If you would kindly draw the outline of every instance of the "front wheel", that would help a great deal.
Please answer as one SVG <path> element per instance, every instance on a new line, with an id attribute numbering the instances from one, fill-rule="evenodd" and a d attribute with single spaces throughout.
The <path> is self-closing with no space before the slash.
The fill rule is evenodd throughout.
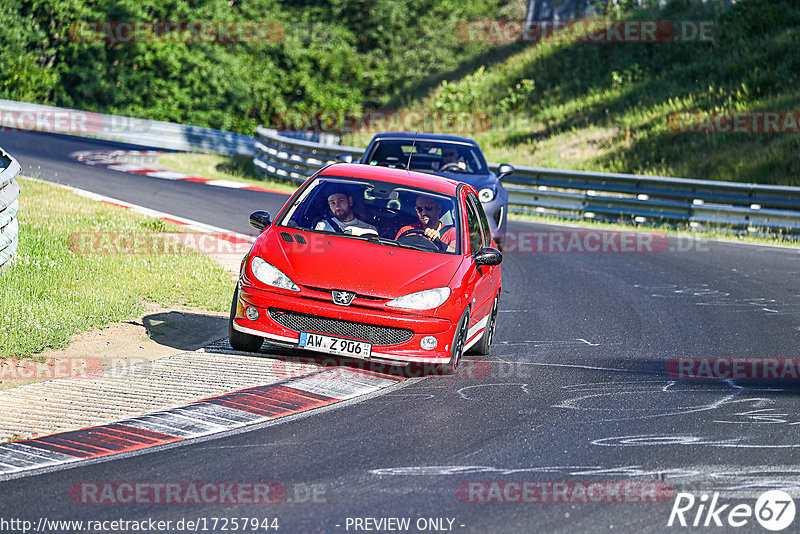
<path id="1" fill-rule="evenodd" d="M 229 341 L 234 350 L 248 352 L 258 352 L 262 345 L 264 340 L 262 337 L 240 332 L 234 328 L 234 319 L 236 315 L 238 300 L 238 284 L 233 295 L 228 328 Z"/>
<path id="2" fill-rule="evenodd" d="M 439 374 L 448 375 L 455 373 L 461 358 L 463 354 L 468 335 L 470 310 L 467 308 L 459 321 L 453 341 L 451 351 L 451 360 L 446 364 L 438 364 L 437 370 Z"/>
<path id="3" fill-rule="evenodd" d="M 494 334 L 496 323 L 496 318 L 498 311 L 500 293 L 498 292 L 494 299 L 491 311 L 489 315 L 488 321 L 481 338 L 472 348 L 470 352 L 481 355 L 488 355 L 490 352 L 490 347 Z"/>

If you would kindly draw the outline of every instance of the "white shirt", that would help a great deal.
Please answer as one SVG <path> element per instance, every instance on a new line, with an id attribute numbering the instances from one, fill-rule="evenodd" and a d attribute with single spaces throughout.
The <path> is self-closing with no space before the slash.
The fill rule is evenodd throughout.
<path id="1" fill-rule="evenodd" d="M 355 218 L 348 222 L 343 222 L 331 217 L 342 230 L 346 234 L 353 235 L 378 234 L 377 228 Z M 331 232 L 337 232 L 329 223 L 328 220 L 324 220 L 317 223 L 314 230 L 319 230 Z"/>

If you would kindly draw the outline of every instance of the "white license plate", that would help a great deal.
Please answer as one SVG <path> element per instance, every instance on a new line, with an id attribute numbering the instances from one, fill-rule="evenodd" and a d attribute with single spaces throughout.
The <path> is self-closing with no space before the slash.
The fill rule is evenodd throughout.
<path id="1" fill-rule="evenodd" d="M 361 358 L 368 358 L 371 354 L 371 345 L 370 343 L 306 332 L 301 332 L 299 339 L 299 347 L 307 349 L 331 354 Z"/>

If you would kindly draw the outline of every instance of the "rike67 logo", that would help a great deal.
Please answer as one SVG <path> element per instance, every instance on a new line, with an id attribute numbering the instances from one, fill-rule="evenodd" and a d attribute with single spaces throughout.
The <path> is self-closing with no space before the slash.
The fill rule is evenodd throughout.
<path id="1" fill-rule="evenodd" d="M 719 492 L 714 493 L 709 502 L 709 495 L 704 494 L 697 498 L 692 494 L 683 492 L 677 494 L 667 523 L 668 527 L 676 526 L 687 527 L 732 527 L 736 528 L 752 524 L 754 518 L 761 527 L 770 531 L 782 531 L 793 523 L 796 511 L 794 501 L 788 493 L 778 490 L 770 490 L 760 495 L 754 506 L 745 503 L 731 504 L 719 504 Z"/>

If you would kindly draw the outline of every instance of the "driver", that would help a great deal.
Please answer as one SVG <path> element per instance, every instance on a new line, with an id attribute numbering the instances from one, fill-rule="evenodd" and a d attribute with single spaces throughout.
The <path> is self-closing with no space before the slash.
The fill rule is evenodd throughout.
<path id="1" fill-rule="evenodd" d="M 455 226 L 445 226 L 440 220 L 442 213 L 442 207 L 438 200 L 424 195 L 420 195 L 416 198 L 415 207 L 419 221 L 420 222 L 402 227 L 399 231 L 395 239 L 399 238 L 402 234 L 411 230 L 423 230 L 426 237 L 435 243 L 439 242 L 443 243 L 442 248 L 446 245 L 447 252 L 454 252 L 456 245 L 456 230 Z"/>
<path id="2" fill-rule="evenodd" d="M 351 235 L 378 234 L 377 228 L 356 218 L 353 212 L 353 197 L 343 189 L 337 187 L 329 193 L 327 200 L 330 210 L 334 217 L 327 217 L 316 224 L 315 230 L 319 230 L 331 232 L 340 232 Z M 332 227 L 336 224 L 337 228 Z"/>
<path id="3" fill-rule="evenodd" d="M 456 169 L 464 171 L 467 171 L 467 166 L 460 153 L 457 147 L 453 146 L 447 146 L 442 148 L 442 163 L 440 169 L 444 169 L 449 166 Z"/>

